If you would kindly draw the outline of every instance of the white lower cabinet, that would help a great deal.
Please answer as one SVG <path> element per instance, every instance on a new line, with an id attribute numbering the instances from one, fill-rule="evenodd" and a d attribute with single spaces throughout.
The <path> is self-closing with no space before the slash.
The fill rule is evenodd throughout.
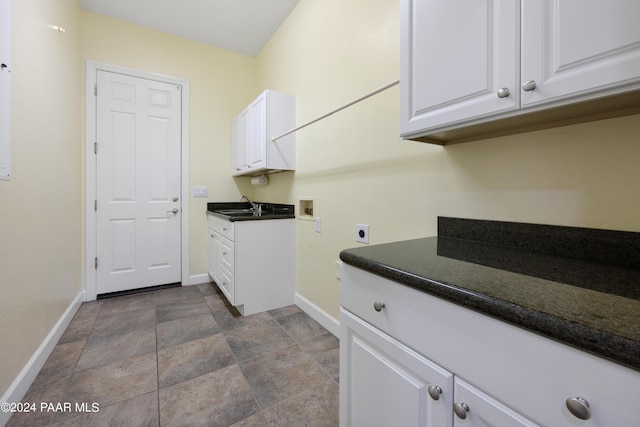
<path id="1" fill-rule="evenodd" d="M 341 376 L 340 380 L 342 401 L 341 426 L 450 426 L 452 422 L 453 384 L 453 375 L 419 354 L 346 311 L 341 311 Z M 429 387 L 433 387 L 431 391 L 438 399 L 429 398 Z"/>
<path id="2" fill-rule="evenodd" d="M 536 424 L 429 360 L 345 310 L 341 311 L 342 334 L 341 339 L 341 426 L 426 426 L 430 427 L 455 426 L 487 427 L 491 426 L 510 427 L 536 427 Z"/>
<path id="3" fill-rule="evenodd" d="M 584 352 L 482 314 L 343 263 L 341 271 L 340 419 L 342 427 L 387 426 L 490 427 L 533 426 L 564 427 L 630 427 L 640 425 L 636 411 L 640 387 L 640 372 Z"/>
<path id="4" fill-rule="evenodd" d="M 232 222 L 214 215 L 208 215 L 208 271 L 211 278 L 218 286 L 230 303 L 244 316 L 293 304 L 295 284 L 295 219 L 253 220 Z"/>

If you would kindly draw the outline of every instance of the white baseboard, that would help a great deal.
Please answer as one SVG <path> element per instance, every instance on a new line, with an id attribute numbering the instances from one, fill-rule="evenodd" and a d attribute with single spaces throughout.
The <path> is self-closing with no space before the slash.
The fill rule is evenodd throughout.
<path id="1" fill-rule="evenodd" d="M 81 291 L 70 304 L 28 362 L 2 397 L 0 402 L 16 403 L 21 401 L 38 374 L 51 353 L 84 300 L 85 296 L 85 291 Z M 6 412 L 0 411 L 0 426 L 4 426 L 8 422 L 11 412 Z"/>
<path id="2" fill-rule="evenodd" d="M 186 285 L 196 285 L 206 283 L 210 283 L 211 281 L 210 277 L 209 277 L 208 273 L 204 273 L 206 274 L 191 275 L 189 278 L 189 283 Z"/>
<path id="3" fill-rule="evenodd" d="M 319 307 L 297 293 L 294 293 L 294 303 L 301 309 L 324 327 L 335 336 L 339 338 L 340 332 L 340 325 L 339 320 L 337 320 Z"/>

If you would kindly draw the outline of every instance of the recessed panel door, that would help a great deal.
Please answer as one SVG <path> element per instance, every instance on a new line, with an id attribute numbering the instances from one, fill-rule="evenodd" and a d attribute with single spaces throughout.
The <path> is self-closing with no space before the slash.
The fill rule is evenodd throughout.
<path id="1" fill-rule="evenodd" d="M 104 71 L 97 71 L 97 154 L 96 158 L 97 178 L 97 293 L 101 294 L 172 283 L 181 282 L 180 190 L 181 186 L 181 105 L 180 88 L 175 85 Z"/>

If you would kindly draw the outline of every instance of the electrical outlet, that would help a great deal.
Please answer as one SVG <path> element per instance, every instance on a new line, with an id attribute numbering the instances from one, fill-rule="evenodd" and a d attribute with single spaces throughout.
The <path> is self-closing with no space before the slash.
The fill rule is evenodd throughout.
<path id="1" fill-rule="evenodd" d="M 368 244 L 369 242 L 369 226 L 364 224 L 356 224 L 356 242 L 364 243 Z"/>

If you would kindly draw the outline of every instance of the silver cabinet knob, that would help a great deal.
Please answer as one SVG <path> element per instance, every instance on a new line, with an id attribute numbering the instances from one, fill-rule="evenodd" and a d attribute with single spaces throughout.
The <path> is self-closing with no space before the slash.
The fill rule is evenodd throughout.
<path id="1" fill-rule="evenodd" d="M 382 311 L 383 308 L 385 308 L 385 306 L 384 302 L 374 302 L 374 307 L 375 311 L 379 312 Z"/>
<path id="2" fill-rule="evenodd" d="M 574 397 L 566 399 L 566 405 L 571 414 L 577 418 L 583 420 L 587 420 L 591 418 L 590 406 L 587 400 L 581 397 Z"/>
<path id="3" fill-rule="evenodd" d="M 528 80 L 530 81 L 526 81 L 522 86 L 522 89 L 525 91 L 532 91 L 536 89 L 536 82 L 533 80 Z"/>
<path id="4" fill-rule="evenodd" d="M 510 93 L 509 89 L 505 87 L 498 90 L 497 95 L 500 98 L 504 98 L 509 97 Z"/>
<path id="5" fill-rule="evenodd" d="M 177 197 L 173 197 L 172 200 L 174 202 L 176 202 L 180 199 Z"/>
<path id="6" fill-rule="evenodd" d="M 454 406 L 454 411 L 457 416 L 461 419 L 466 419 L 468 413 L 470 409 L 466 403 L 462 402 L 463 403 L 455 403 Z"/>
<path id="7" fill-rule="evenodd" d="M 432 385 L 428 387 L 428 392 L 430 396 L 433 400 L 439 400 L 441 393 L 442 395 L 442 390 L 440 386 L 434 385 L 436 386 Z"/>

